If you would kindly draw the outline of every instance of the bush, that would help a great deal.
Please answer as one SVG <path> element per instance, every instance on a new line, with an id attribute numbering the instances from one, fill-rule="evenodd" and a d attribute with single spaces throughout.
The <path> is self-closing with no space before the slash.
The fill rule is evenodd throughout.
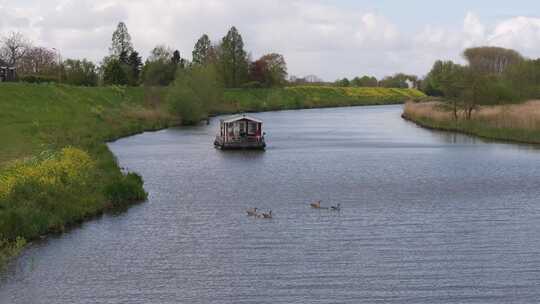
<path id="1" fill-rule="evenodd" d="M 19 76 L 19 81 L 29 83 L 54 83 L 58 82 L 58 78 L 56 77 L 50 76 L 30 75 L 25 75 L 23 76 Z"/>
<path id="2" fill-rule="evenodd" d="M 199 66 L 195 67 L 190 70 L 180 70 L 177 74 L 176 80 L 170 88 L 167 96 L 167 100 L 171 114 L 180 117 L 183 124 L 195 124 L 208 115 L 209 110 L 215 106 L 223 100 L 223 89 L 222 85 L 218 80 L 217 72 L 213 66 Z"/>
<path id="3" fill-rule="evenodd" d="M 131 202 L 143 201 L 147 199 L 147 194 L 143 188 L 143 180 L 141 176 L 135 173 L 129 173 L 120 177 L 110 184 L 105 188 L 105 194 L 109 201 L 113 207 L 122 207 Z"/>
<path id="4" fill-rule="evenodd" d="M 242 88 L 251 89 L 261 88 L 264 86 L 258 81 L 253 81 L 245 83 L 242 86 Z"/>
<path id="5" fill-rule="evenodd" d="M 26 244 L 26 240 L 23 238 L 18 237 L 15 241 L 11 242 L 8 241 L 4 239 L 5 240 L 0 240 L 0 268 L 5 266 L 5 265 L 9 259 L 10 258 L 19 254 L 20 252 Z"/>

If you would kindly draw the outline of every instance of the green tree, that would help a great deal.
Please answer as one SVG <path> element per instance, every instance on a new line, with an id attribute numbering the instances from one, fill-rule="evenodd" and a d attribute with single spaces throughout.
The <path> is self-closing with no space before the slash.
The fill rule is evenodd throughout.
<path id="1" fill-rule="evenodd" d="M 169 89 L 167 97 L 169 108 L 172 114 L 179 116 L 184 124 L 195 124 L 208 115 L 209 110 L 216 104 L 222 100 L 223 96 L 223 87 L 219 79 L 217 71 L 213 65 L 202 66 L 198 65 L 191 69 L 181 70 L 177 73 L 176 79 Z"/>
<path id="2" fill-rule="evenodd" d="M 466 49 L 463 54 L 469 63 L 469 66 L 478 73 L 489 74 L 502 74 L 507 67 L 520 62 L 524 60 L 521 54 L 513 50 L 497 47 L 478 47 Z"/>
<path id="3" fill-rule="evenodd" d="M 524 100 L 530 98 L 535 99 L 540 98 L 540 59 L 535 60 L 524 60 L 508 67 L 503 74 L 503 82 L 508 88 L 508 90 L 513 92 L 513 99 L 518 100 Z"/>
<path id="4" fill-rule="evenodd" d="M 128 58 L 133 50 L 133 47 L 131 41 L 131 37 L 128 31 L 127 27 L 124 22 L 119 22 L 117 29 L 113 32 L 112 39 L 112 44 L 110 50 L 111 55 L 115 56 L 120 59 L 126 64 Z"/>
<path id="5" fill-rule="evenodd" d="M 196 43 L 192 52 L 192 61 L 194 64 L 205 65 L 209 63 L 212 50 L 212 47 L 211 42 L 207 34 L 203 34 Z"/>
<path id="6" fill-rule="evenodd" d="M 222 40 L 220 47 L 219 62 L 220 60 L 220 67 L 224 82 L 226 87 L 238 87 L 246 81 L 248 73 L 248 57 L 246 52 L 244 49 L 244 45 L 243 40 L 237 29 L 233 26 Z"/>
<path id="7" fill-rule="evenodd" d="M 281 86 L 286 83 L 287 73 L 287 68 L 285 60 L 283 56 L 279 54 L 275 53 L 271 53 L 262 56 L 261 58 L 254 62 L 250 63 L 249 74 L 249 80 L 260 86 L 269 87 Z"/>
<path id="8" fill-rule="evenodd" d="M 96 86 L 98 83 L 98 76 L 97 72 L 96 67 L 93 63 L 85 59 L 82 60 L 68 59 L 63 62 L 64 72 L 64 82 L 72 85 L 87 86 Z"/>
<path id="9" fill-rule="evenodd" d="M 176 66 L 169 60 L 159 60 L 155 61 L 147 61 L 143 68 L 143 81 L 144 85 L 151 86 L 166 86 L 174 81 Z"/>
<path id="10" fill-rule="evenodd" d="M 444 96 L 443 81 L 447 81 L 450 75 L 450 74 L 454 73 L 456 69 L 461 69 L 463 66 L 458 65 L 451 61 L 443 61 L 439 60 L 434 63 L 432 68 L 428 74 L 425 78 L 423 82 L 422 89 L 425 93 L 431 96 Z"/>
<path id="11" fill-rule="evenodd" d="M 136 51 L 133 51 L 130 55 L 127 60 L 127 65 L 129 68 L 128 79 L 128 83 L 133 86 L 138 85 L 140 80 L 140 76 L 143 64 L 142 63 L 142 59 Z"/>
<path id="12" fill-rule="evenodd" d="M 103 81 L 105 85 L 128 85 L 128 75 L 127 70 L 123 64 L 121 63 L 119 59 L 114 58 L 110 58 L 106 60 L 103 66 Z"/>
<path id="13" fill-rule="evenodd" d="M 342 78 L 344 79 L 340 79 L 335 82 L 335 85 L 339 87 L 348 87 L 350 86 L 350 82 L 348 78 Z"/>
<path id="14" fill-rule="evenodd" d="M 142 76 L 144 85 L 151 86 L 167 86 L 174 81 L 177 65 L 174 64 L 174 53 L 171 48 L 164 45 L 157 45 L 152 51 L 143 68 L 143 76 Z"/>
<path id="15" fill-rule="evenodd" d="M 352 80 L 351 81 L 350 85 L 352 86 L 359 87 L 377 87 L 378 85 L 378 81 L 375 77 L 371 76 L 363 76 L 360 78 L 361 77 L 356 77 Z"/>

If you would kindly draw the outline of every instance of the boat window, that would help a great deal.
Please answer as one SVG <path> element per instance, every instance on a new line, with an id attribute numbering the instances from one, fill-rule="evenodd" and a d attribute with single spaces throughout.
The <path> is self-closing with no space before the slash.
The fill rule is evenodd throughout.
<path id="1" fill-rule="evenodd" d="M 255 122 L 248 122 L 248 133 L 249 135 L 253 135 L 257 133 L 257 123 Z"/>
<path id="2" fill-rule="evenodd" d="M 241 121 L 239 122 L 240 130 L 240 136 L 245 136 L 246 134 L 246 121 Z"/>

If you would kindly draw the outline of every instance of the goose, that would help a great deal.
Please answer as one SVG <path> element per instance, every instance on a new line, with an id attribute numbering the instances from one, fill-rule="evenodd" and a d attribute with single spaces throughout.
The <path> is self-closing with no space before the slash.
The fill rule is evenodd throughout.
<path id="1" fill-rule="evenodd" d="M 262 213 L 262 217 L 267 219 L 271 219 L 272 217 L 272 212 L 271 210 L 267 213 Z"/>
<path id="2" fill-rule="evenodd" d="M 248 216 L 257 216 L 257 208 L 250 208 L 246 210 Z"/>
<path id="3" fill-rule="evenodd" d="M 341 209 L 341 204 L 339 203 L 335 206 L 331 206 L 331 210 L 334 211 L 340 211 Z"/>
<path id="4" fill-rule="evenodd" d="M 314 203 L 311 203 L 310 205 L 312 208 L 319 209 L 321 208 L 321 202 L 320 200 Z"/>

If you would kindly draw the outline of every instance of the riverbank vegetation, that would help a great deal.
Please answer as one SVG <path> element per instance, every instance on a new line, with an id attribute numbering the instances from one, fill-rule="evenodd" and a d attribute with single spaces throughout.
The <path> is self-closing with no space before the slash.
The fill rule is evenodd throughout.
<path id="1" fill-rule="evenodd" d="M 293 86 L 289 87 L 268 89 L 233 89 L 225 91 L 224 98 L 226 102 L 224 106 L 232 106 L 232 111 L 262 111 L 288 109 L 312 108 L 349 106 L 395 104 L 402 103 L 408 100 L 416 99 L 426 97 L 423 93 L 415 89 L 401 89 L 354 87 L 303 86 Z"/>
<path id="2" fill-rule="evenodd" d="M 108 87 L 82 87 L 51 84 L 0 83 L 0 137 L 2 141 L 0 148 L 0 239 L 3 249 L 0 254 L 6 256 L 17 251 L 14 242 L 18 239 L 34 239 L 48 232 L 61 232 L 67 227 L 84 219 L 100 213 L 107 209 L 122 206 L 145 197 L 141 179 L 133 173 L 122 172 L 106 145 L 106 141 L 145 130 L 161 128 L 178 123 L 166 110 L 165 106 L 159 101 L 164 93 L 159 89 L 147 90 L 142 88 Z"/>
<path id="3" fill-rule="evenodd" d="M 436 102 L 414 103 L 410 102 L 405 105 L 403 114 L 405 118 L 412 120 L 422 126 L 441 130 L 454 131 L 470 134 L 492 139 L 515 141 L 527 143 L 540 143 L 540 101 L 530 101 L 525 103 L 483 106 L 479 106 L 470 119 L 461 119 L 457 120 L 454 118 L 453 109 L 447 104 L 443 102 Z"/>
<path id="4" fill-rule="evenodd" d="M 513 50 L 494 47 L 479 47 L 465 50 L 463 56 L 468 61 L 466 65 L 457 64 L 451 61 L 437 61 L 422 83 L 423 90 L 428 94 L 439 98 L 439 102 L 423 104 L 407 104 L 404 110 L 403 116 L 420 124 L 427 127 L 464 132 L 491 138 L 534 143 L 539 143 L 539 120 L 540 104 L 536 101 L 526 101 L 540 99 L 540 59 L 533 60 L 525 58 L 520 54 Z"/>

